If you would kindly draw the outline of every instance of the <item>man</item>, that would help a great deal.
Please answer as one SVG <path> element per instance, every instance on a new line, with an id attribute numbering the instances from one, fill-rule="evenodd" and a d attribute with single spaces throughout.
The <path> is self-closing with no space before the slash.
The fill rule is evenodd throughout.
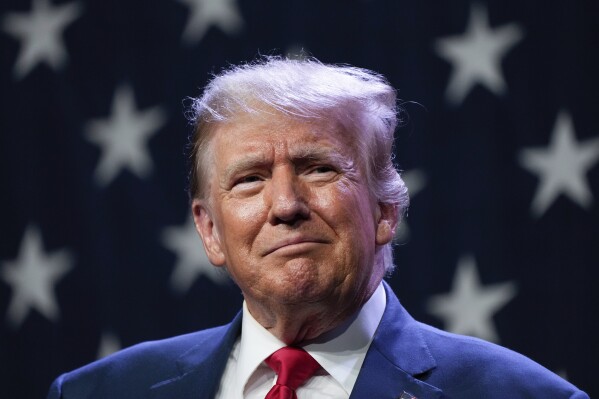
<path id="1" fill-rule="evenodd" d="M 313 60 L 296 61 L 270 57 L 252 64 L 235 67 L 214 78 L 193 105 L 196 130 L 193 140 L 190 192 L 194 220 L 210 262 L 225 269 L 244 294 L 244 309 L 229 325 L 171 339 L 138 345 L 58 378 L 51 388 L 49 398 L 350 398 L 588 398 L 586 394 L 529 359 L 504 348 L 476 339 L 446 333 L 412 320 L 382 278 L 393 269 L 391 242 L 398 224 L 408 204 L 407 190 L 392 162 L 392 150 L 397 111 L 395 92 L 383 77 L 362 69 L 325 65 Z"/>

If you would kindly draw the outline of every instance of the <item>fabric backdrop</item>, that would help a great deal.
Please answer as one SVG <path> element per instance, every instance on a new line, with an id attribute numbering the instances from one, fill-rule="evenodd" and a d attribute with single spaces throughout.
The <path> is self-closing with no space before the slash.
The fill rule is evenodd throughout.
<path id="1" fill-rule="evenodd" d="M 185 98 L 198 95 L 210 74 L 232 63 L 251 60 L 260 54 L 311 54 L 325 62 L 350 64 L 379 71 L 397 88 L 405 110 L 403 126 L 397 131 L 397 161 L 411 190 L 412 206 L 397 238 L 395 274 L 388 280 L 414 317 L 450 331 L 482 337 L 526 354 L 594 395 L 599 395 L 598 366 L 599 186 L 599 116 L 598 85 L 599 2 L 590 1 L 520 1 L 288 0 L 3 0 L 0 5 L 0 368 L 2 399 L 42 398 L 54 377 L 125 346 L 225 323 L 238 311 L 242 299 L 238 289 L 210 267 L 190 223 L 187 194 L 185 146 L 191 129 L 185 117 Z"/>

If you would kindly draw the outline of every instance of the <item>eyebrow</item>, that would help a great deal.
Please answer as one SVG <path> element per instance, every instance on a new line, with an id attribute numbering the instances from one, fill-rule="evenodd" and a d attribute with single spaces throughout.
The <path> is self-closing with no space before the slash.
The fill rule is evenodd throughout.
<path id="1" fill-rule="evenodd" d="M 293 164 L 300 164 L 317 161 L 324 162 L 328 162 L 347 170 L 354 168 L 355 162 L 351 157 L 344 155 L 337 151 L 336 148 L 319 145 L 313 145 L 307 144 L 299 148 L 294 149 L 289 155 Z M 259 153 L 249 153 L 235 160 L 225 168 L 222 179 L 223 182 L 227 182 L 234 176 L 242 171 L 265 166 L 272 162 L 270 158 Z"/>
<path id="2" fill-rule="evenodd" d="M 321 145 L 306 145 L 290 154 L 293 161 L 298 164 L 317 161 L 318 162 L 323 162 L 330 163 L 334 166 L 337 166 L 343 169 L 348 170 L 353 168 L 355 164 L 355 160 L 348 156 L 341 153 L 334 147 L 324 147 Z"/>
<path id="3" fill-rule="evenodd" d="M 315 160 L 326 159 L 331 158 L 331 156 L 336 157 L 342 155 L 330 147 L 326 147 L 321 145 L 316 145 L 306 144 L 299 148 L 293 150 L 293 151 L 290 155 L 291 159 L 298 159 L 300 160 L 305 159 L 310 160 L 317 159 Z"/>
<path id="4" fill-rule="evenodd" d="M 267 158 L 261 154 L 255 153 L 257 154 L 248 154 L 234 161 L 226 167 L 223 176 L 222 181 L 226 182 L 233 176 L 244 170 L 251 169 L 256 167 L 265 165 L 269 162 Z"/>

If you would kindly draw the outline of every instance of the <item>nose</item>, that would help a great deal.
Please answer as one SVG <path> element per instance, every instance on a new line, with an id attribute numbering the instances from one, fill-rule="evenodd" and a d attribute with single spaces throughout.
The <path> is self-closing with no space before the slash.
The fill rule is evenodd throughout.
<path id="1" fill-rule="evenodd" d="M 274 225 L 281 224 L 285 224 L 292 225 L 301 220 L 307 219 L 309 215 L 309 208 L 305 200 L 303 185 L 293 171 L 289 170 L 277 170 L 272 175 L 270 195 L 271 195 L 271 205 L 268 218 L 270 223 Z"/>

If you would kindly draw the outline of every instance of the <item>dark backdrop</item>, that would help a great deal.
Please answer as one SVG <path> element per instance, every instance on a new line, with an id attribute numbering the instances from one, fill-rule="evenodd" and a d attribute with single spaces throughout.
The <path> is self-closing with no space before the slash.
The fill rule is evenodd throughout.
<path id="1" fill-rule="evenodd" d="M 53 378 L 118 348 L 225 323 L 238 311 L 242 299 L 238 289 L 210 269 L 188 221 L 185 148 L 190 128 L 184 116 L 184 98 L 197 95 L 211 72 L 261 54 L 298 54 L 301 48 L 325 62 L 345 63 L 373 69 L 387 76 L 404 102 L 404 123 L 397 133 L 397 159 L 411 190 L 412 205 L 396 246 L 397 271 L 389 280 L 407 309 L 418 319 L 452 331 L 477 335 L 526 354 L 594 395 L 599 394 L 597 320 L 599 248 L 599 166 L 598 35 L 599 3 L 591 1 L 475 1 L 182 0 L 3 0 L 0 7 L 0 378 L 4 399 L 42 398 Z"/>

